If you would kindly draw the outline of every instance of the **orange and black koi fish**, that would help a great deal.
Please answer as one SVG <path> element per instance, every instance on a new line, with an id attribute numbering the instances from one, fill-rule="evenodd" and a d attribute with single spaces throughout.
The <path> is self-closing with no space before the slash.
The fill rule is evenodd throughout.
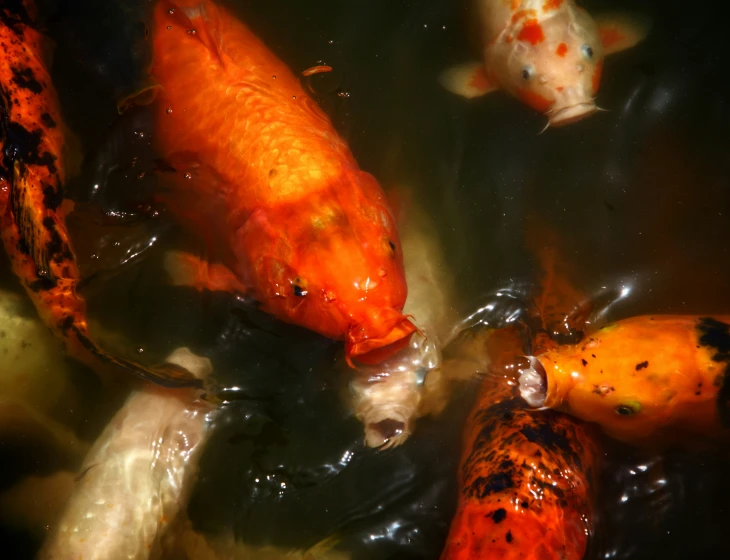
<path id="1" fill-rule="evenodd" d="M 394 220 L 382 190 L 375 178 L 361 169 L 323 111 L 304 91 L 298 78 L 236 17 L 210 0 L 160 0 L 154 14 L 152 76 L 157 83 L 156 148 L 179 172 L 175 196 L 159 196 L 186 227 L 207 239 L 217 262 L 203 262 L 191 255 L 171 254 L 166 266 L 178 284 L 204 289 L 245 293 L 260 303 L 263 310 L 283 320 L 345 342 L 347 362 L 378 363 L 406 345 L 417 328 L 402 312 L 407 296 L 402 253 Z"/>
<path id="2" fill-rule="evenodd" d="M 597 464 L 597 448 L 588 425 L 561 413 L 535 414 L 524 407 L 517 391 L 516 366 L 523 344 L 520 327 L 511 327 L 487 333 L 486 353 L 490 361 L 487 377 L 469 420 L 465 434 L 465 449 L 459 474 L 461 490 L 457 509 L 441 560 L 507 559 L 540 560 L 579 560 L 583 558 L 592 529 L 590 486 Z"/>
<path id="3" fill-rule="evenodd" d="M 36 10 L 32 0 L 3 1 L 0 10 L 0 126 L 0 234 L 14 272 L 18 276 L 43 320 L 65 341 L 69 353 L 92 366 L 111 365 L 151 381 L 170 387 L 196 385 L 200 382 L 183 369 L 172 365 L 147 368 L 132 362 L 112 356 L 97 346 L 90 338 L 86 321 L 85 303 L 76 290 L 80 276 L 65 224 L 67 210 L 63 203 L 63 186 L 66 179 L 64 134 L 58 101 L 47 69 L 40 55 L 44 38 L 33 26 Z"/>
<path id="4" fill-rule="evenodd" d="M 586 421 L 598 423 L 609 436 L 630 444 L 657 447 L 668 445 L 694 445 L 730 435 L 730 317 L 653 315 L 625 319 L 606 326 L 588 335 L 578 344 L 560 346 L 530 360 L 531 365 L 523 370 L 520 377 L 521 394 L 530 405 L 564 411 Z"/>

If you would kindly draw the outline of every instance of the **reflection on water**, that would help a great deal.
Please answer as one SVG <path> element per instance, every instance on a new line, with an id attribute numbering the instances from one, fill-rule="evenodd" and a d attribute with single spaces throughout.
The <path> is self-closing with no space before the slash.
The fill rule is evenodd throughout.
<path id="1" fill-rule="evenodd" d="M 652 0 L 586 2 L 591 10 L 628 8 L 652 15 L 655 27 L 645 44 L 607 60 L 599 102 L 611 112 L 538 136 L 545 119 L 513 100 L 499 94 L 469 103 L 440 90 L 435 77 L 443 68 L 471 57 L 466 32 L 471 12 L 450 0 L 357 2 L 268 0 L 239 0 L 228 2 L 296 72 L 323 61 L 336 69 L 332 74 L 310 76 L 310 88 L 349 143 L 362 167 L 376 175 L 387 190 L 407 185 L 415 189 L 443 243 L 464 326 L 498 326 L 523 319 L 541 265 L 526 245 L 524 232 L 535 219 L 546 223 L 566 241 L 561 250 L 574 269 L 573 283 L 600 305 L 599 322 L 642 313 L 727 313 L 730 308 L 727 286 L 730 269 L 726 239 L 730 211 L 729 110 L 720 80 L 724 47 L 720 24 L 703 11 Z M 168 286 L 160 267 L 162 251 L 187 241 L 169 217 L 148 206 L 149 193 L 159 186 L 144 111 L 118 119 L 114 99 L 141 88 L 138 69 L 146 63 L 143 1 L 48 0 L 43 6 L 55 47 L 53 72 L 69 126 L 78 136 L 86 158 L 72 191 L 76 199 L 100 204 L 115 220 L 81 205 L 73 226 L 92 314 L 108 330 L 134 334 L 146 353 L 162 357 L 172 348 L 183 345 L 212 358 L 226 400 L 204 453 L 188 514 L 195 529 L 211 535 L 232 535 L 249 544 L 304 548 L 335 532 L 341 539 L 340 548 L 358 558 L 438 558 L 456 503 L 456 476 L 462 428 L 477 381 L 459 386 L 443 416 L 419 420 L 414 436 L 401 447 L 381 454 L 363 447 L 361 427 L 348 409 L 340 346 L 299 328 L 278 323 L 247 302 Z M 722 557 L 730 496 L 724 458 L 720 455 L 649 457 L 615 444 L 609 448 L 597 506 L 598 530 L 588 558 Z M 0 488 L 7 489 L 23 476 L 76 468 L 78 461 L 50 455 L 42 443 L 4 440 L 0 455 Z M 87 371 L 71 377 L 81 398 L 58 405 L 76 410 L 67 425 L 86 441 L 94 439 L 121 399 L 97 399 Z M 36 537 L 3 521 L 0 537 L 19 558 L 30 556 Z M 3 267 L 3 286 L 15 286 Z"/>

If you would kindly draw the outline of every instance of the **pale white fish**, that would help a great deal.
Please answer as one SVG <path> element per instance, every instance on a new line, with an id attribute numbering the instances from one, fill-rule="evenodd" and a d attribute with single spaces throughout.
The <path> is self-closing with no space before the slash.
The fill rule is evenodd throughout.
<path id="1" fill-rule="evenodd" d="M 548 126 L 559 126 L 578 121 L 601 110 L 594 102 L 600 86 L 604 57 L 634 46 L 646 37 L 650 28 L 649 18 L 622 14 L 605 14 L 595 19 L 572 0 L 474 0 L 481 33 L 483 60 L 468 62 L 445 71 L 440 78 L 441 84 L 451 92 L 471 99 L 498 90 L 504 90 L 536 110 L 549 116 Z"/>
<path id="2" fill-rule="evenodd" d="M 404 264 L 408 293 L 403 313 L 413 317 L 413 322 L 422 332 L 414 334 L 407 348 L 385 361 L 375 366 L 360 367 L 350 384 L 355 414 L 365 426 L 365 441 L 368 446 L 386 449 L 398 446 L 408 438 L 418 417 L 433 411 L 427 405 L 424 410 L 424 398 L 429 390 L 437 386 L 440 374 L 441 350 L 447 343 L 456 317 L 451 280 L 439 240 L 425 212 L 414 204 L 409 204 L 399 229 L 404 258 Z"/>
<path id="3" fill-rule="evenodd" d="M 82 559 L 86 560 L 149 559 L 159 553 L 159 540 L 169 524 L 185 506 L 213 410 L 210 404 L 199 399 L 193 390 L 171 390 L 149 385 L 132 393 L 99 437 L 83 463 L 75 488 L 60 517 L 51 527 L 51 531 L 38 557 L 42 560 L 59 560 Z M 179 348 L 168 357 L 167 361 L 184 367 L 201 379 L 211 374 L 213 368 L 209 359 L 196 356 L 186 348 Z"/>

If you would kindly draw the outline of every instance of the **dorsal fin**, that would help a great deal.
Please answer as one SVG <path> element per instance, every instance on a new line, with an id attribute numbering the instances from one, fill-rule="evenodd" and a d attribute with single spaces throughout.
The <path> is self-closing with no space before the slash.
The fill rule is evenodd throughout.
<path id="1" fill-rule="evenodd" d="M 187 32 L 196 37 L 218 58 L 221 63 L 225 64 L 222 48 L 220 32 L 220 17 L 218 7 L 209 0 L 161 0 L 160 7 L 168 12 L 173 21 L 186 28 Z"/>

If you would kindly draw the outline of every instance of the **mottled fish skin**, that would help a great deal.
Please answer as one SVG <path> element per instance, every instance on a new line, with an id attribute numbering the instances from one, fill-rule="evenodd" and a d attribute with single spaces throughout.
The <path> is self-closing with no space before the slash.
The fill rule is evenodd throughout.
<path id="1" fill-rule="evenodd" d="M 96 368 L 101 365 L 114 366 L 165 386 L 195 386 L 200 382 L 183 369 L 172 365 L 149 368 L 109 355 L 92 341 L 87 328 L 85 301 L 75 292 L 80 276 L 65 223 L 65 213 L 62 207 L 64 183 L 66 179 L 64 164 L 64 135 L 58 100 L 47 69 L 41 57 L 43 37 L 33 26 L 35 7 L 31 0 L 4 2 L 0 9 L 0 45 L 3 54 L 0 60 L 0 234 L 14 272 L 18 276 L 43 320 L 64 340 L 70 354 Z"/>
<path id="2" fill-rule="evenodd" d="M 516 327 L 488 333 L 485 348 L 491 362 L 481 391 L 467 424 L 464 451 L 459 473 L 460 491 L 458 507 L 440 560 L 510 559 L 533 560 L 580 560 L 584 556 L 589 536 L 592 532 L 590 485 L 596 469 L 598 450 L 588 426 L 566 415 L 554 412 L 536 413 L 526 410 L 516 391 L 514 364 L 522 349 L 521 334 Z"/>
<path id="3" fill-rule="evenodd" d="M 560 346 L 537 357 L 547 382 L 544 406 L 564 411 L 584 420 L 597 423 L 610 436 L 626 443 L 659 449 L 669 446 L 700 447 L 730 437 L 730 316 L 666 315 L 657 314 L 633 317 L 621 320 L 590 333 L 578 344 Z"/>

